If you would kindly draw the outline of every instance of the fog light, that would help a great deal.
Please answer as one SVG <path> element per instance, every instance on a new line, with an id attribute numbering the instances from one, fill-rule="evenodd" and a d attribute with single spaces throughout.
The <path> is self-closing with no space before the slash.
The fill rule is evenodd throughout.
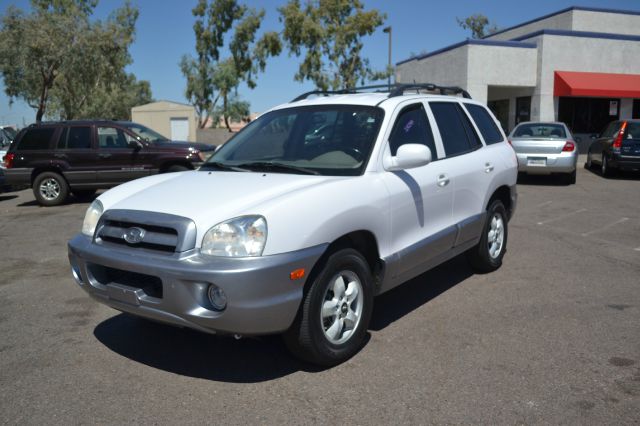
<path id="1" fill-rule="evenodd" d="M 84 284 L 83 283 L 82 276 L 81 276 L 79 268 L 75 265 L 72 265 L 71 270 L 72 270 L 72 274 L 76 282 L 80 285 Z"/>
<path id="2" fill-rule="evenodd" d="M 227 299 L 226 295 L 222 289 L 218 287 L 211 283 L 208 290 L 208 297 L 211 304 L 215 310 L 221 311 L 225 309 L 227 305 Z"/>

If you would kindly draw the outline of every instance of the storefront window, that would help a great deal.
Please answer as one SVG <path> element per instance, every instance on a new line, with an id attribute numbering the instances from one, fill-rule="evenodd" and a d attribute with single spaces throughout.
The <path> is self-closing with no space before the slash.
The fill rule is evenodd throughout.
<path id="1" fill-rule="evenodd" d="M 559 104 L 558 119 L 566 124 L 573 133 L 600 133 L 609 122 L 619 119 L 620 99 L 598 98 L 587 98 L 559 97 Z"/>

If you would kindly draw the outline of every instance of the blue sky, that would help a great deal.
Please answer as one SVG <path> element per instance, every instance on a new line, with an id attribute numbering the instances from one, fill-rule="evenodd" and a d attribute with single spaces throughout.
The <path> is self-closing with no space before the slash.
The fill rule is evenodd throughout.
<path id="1" fill-rule="evenodd" d="M 363 0 L 367 9 L 376 8 L 387 15 L 386 25 L 393 27 L 392 63 L 408 58 L 412 52 L 432 51 L 463 40 L 470 35 L 456 24 L 456 17 L 465 17 L 474 13 L 483 13 L 502 29 L 574 5 L 592 7 L 602 7 L 626 10 L 640 10 L 640 2 L 636 0 L 610 0 L 605 3 L 595 0 L 569 1 L 539 0 L 530 2 L 498 0 L 482 1 L 466 0 L 433 1 L 427 0 Z M 197 1 L 177 0 L 132 0 L 140 10 L 136 40 L 130 50 L 133 60 L 128 70 L 141 79 L 150 81 L 154 99 L 186 102 L 184 95 L 185 81 L 179 69 L 178 62 L 183 54 L 193 54 L 195 42 L 192 26 L 194 21 L 191 10 Z M 265 72 L 258 77 L 258 87 L 253 90 L 241 86 L 239 93 L 242 98 L 250 102 L 252 111 L 261 112 L 273 106 L 290 100 L 302 92 L 313 89 L 311 82 L 299 83 L 293 78 L 298 66 L 298 58 L 289 56 L 286 51 L 279 57 L 270 59 Z M 0 124 L 29 124 L 35 120 L 35 111 L 19 100 L 10 106 L 0 80 Z M 369 58 L 374 68 L 383 70 L 388 60 L 388 37 L 380 29 L 377 33 L 364 39 L 364 56 Z M 246 1 L 246 5 L 265 9 L 266 15 L 261 30 L 281 30 L 277 9 L 287 0 Z M 124 2 L 117 0 L 101 0 L 95 13 L 98 18 L 104 17 Z M 23 9 L 29 9 L 29 0 L 0 1 L 0 14 L 11 4 Z"/>

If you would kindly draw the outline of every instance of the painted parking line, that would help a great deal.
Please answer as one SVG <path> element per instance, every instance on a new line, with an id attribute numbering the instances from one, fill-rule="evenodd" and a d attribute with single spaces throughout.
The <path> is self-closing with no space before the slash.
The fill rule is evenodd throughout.
<path id="1" fill-rule="evenodd" d="M 537 225 L 542 225 L 566 218 L 582 212 L 587 211 L 588 210 L 583 208 L 576 211 L 572 212 L 549 219 L 541 222 L 537 222 Z"/>
<path id="2" fill-rule="evenodd" d="M 580 234 L 584 237 L 591 235 L 598 232 L 603 231 L 612 227 L 620 224 L 625 222 L 630 219 L 629 218 L 623 217 L 617 221 L 593 230 L 585 233 Z"/>
<path id="3" fill-rule="evenodd" d="M 552 201 L 548 201 L 543 203 L 542 203 L 534 207 L 535 208 L 539 208 L 544 207 L 548 205 L 552 204 Z"/>

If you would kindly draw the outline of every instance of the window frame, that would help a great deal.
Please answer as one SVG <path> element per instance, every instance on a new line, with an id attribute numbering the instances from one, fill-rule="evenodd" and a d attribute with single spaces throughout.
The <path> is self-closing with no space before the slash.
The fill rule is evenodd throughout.
<path id="1" fill-rule="evenodd" d="M 432 158 L 431 162 L 438 161 L 442 159 L 440 151 L 438 147 L 438 140 L 434 131 L 432 119 L 426 106 L 425 102 L 412 100 L 411 103 L 400 105 L 398 112 L 394 115 L 392 124 L 390 127 L 389 134 L 385 142 L 389 150 L 389 154 L 393 156 L 391 148 L 391 138 L 396 130 L 396 126 L 401 115 L 406 111 L 413 108 L 418 107 L 423 111 L 425 119 L 431 133 L 431 138 L 433 142 L 433 147 L 436 152 L 432 152 Z M 426 145 L 431 150 L 430 146 Z"/>
<path id="2" fill-rule="evenodd" d="M 463 106 L 460 101 L 456 100 L 440 99 L 434 99 L 426 101 L 433 118 L 433 125 L 437 131 L 442 147 L 444 155 L 442 159 L 446 159 L 468 154 L 476 151 L 486 146 L 473 121 L 466 110 Z M 457 107 L 456 109 L 459 120 L 467 119 L 472 131 L 474 131 L 480 144 L 472 148 L 471 140 L 466 128 L 463 125 L 463 131 L 465 135 L 469 149 L 464 151 L 461 151 L 451 155 L 447 154 L 447 147 L 442 136 L 435 114 L 431 108 L 432 104 L 452 104 Z"/>
<path id="3" fill-rule="evenodd" d="M 91 150 L 96 150 L 95 137 L 95 126 L 91 124 L 66 124 L 61 126 L 60 125 L 57 135 L 56 141 L 53 147 L 56 151 L 77 152 Z M 76 128 L 79 127 L 89 128 L 90 142 L 89 147 L 75 148 L 68 148 L 68 141 L 69 133 L 71 128 Z M 66 138 L 64 146 L 62 147 L 59 146 L 61 137 L 66 133 Z"/>

